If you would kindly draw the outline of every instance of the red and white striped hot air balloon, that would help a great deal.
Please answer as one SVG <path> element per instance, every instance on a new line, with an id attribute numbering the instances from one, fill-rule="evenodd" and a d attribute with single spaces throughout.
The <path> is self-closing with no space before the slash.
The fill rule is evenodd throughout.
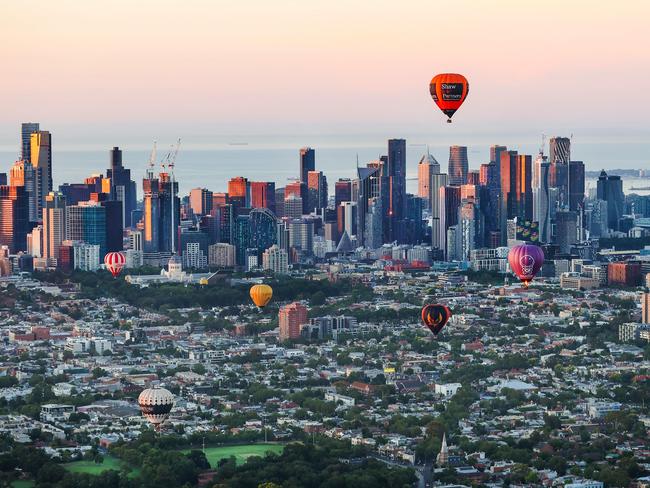
<path id="1" fill-rule="evenodd" d="M 114 278 L 118 276 L 121 272 L 125 265 L 126 261 L 125 255 L 121 252 L 110 252 L 105 255 L 104 263 L 107 269 L 110 271 Z"/>

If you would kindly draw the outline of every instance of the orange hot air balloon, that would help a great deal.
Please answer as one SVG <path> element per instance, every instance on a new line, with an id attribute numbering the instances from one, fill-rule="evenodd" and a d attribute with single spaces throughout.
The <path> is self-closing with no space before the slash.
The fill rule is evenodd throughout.
<path id="1" fill-rule="evenodd" d="M 268 304 L 272 297 L 273 293 L 271 286 L 264 284 L 257 284 L 252 286 L 250 290 L 250 296 L 254 304 L 260 309 L 264 307 Z"/>
<path id="2" fill-rule="evenodd" d="M 462 105 L 468 94 L 469 90 L 469 85 L 467 80 L 463 75 L 452 73 L 443 73 L 433 77 L 429 86 L 431 97 L 443 113 L 448 116 L 448 123 L 452 122 L 451 118 L 458 109 Z"/>

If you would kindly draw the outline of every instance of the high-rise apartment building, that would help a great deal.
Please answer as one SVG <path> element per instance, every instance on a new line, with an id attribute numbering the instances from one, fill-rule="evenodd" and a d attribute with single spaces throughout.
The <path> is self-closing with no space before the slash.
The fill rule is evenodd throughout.
<path id="1" fill-rule="evenodd" d="M 308 318 L 308 312 L 305 306 L 298 302 L 294 302 L 280 308 L 279 313 L 279 337 L 280 341 L 292 340 L 300 338 L 301 326 L 309 323 Z"/>
<path id="2" fill-rule="evenodd" d="M 467 147 L 454 145 L 450 147 L 449 164 L 448 168 L 449 184 L 455 186 L 465 184 L 467 181 L 468 169 L 468 164 Z"/>
<path id="3" fill-rule="evenodd" d="M 442 174 L 432 174 L 430 186 L 430 194 L 429 199 L 431 203 L 431 209 L 432 223 L 431 234 L 432 240 L 431 244 L 434 249 L 444 250 L 445 242 L 445 237 L 441 230 L 441 221 L 445 220 L 441 212 L 444 212 L 444 206 L 441 202 L 440 197 L 440 189 L 448 185 L 447 174 Z"/>
<path id="4" fill-rule="evenodd" d="M 535 160 L 533 170 L 533 180 L 531 185 L 533 193 L 533 220 L 539 223 L 539 241 L 543 243 L 548 243 L 551 236 L 550 191 L 549 182 L 550 164 L 544 155 L 540 154 Z"/>
<path id="5" fill-rule="evenodd" d="M 56 266 L 59 255 L 60 248 L 64 240 L 66 240 L 66 200 L 63 194 L 59 192 L 51 192 L 46 198 L 45 205 L 43 209 L 43 244 L 42 257 L 47 259 L 49 265 Z"/>
<path id="6" fill-rule="evenodd" d="M 236 264 L 236 250 L 234 245 L 223 243 L 216 243 L 208 247 L 208 265 L 216 267 L 234 267 Z"/>
<path id="7" fill-rule="evenodd" d="M 288 274 L 288 254 L 285 250 L 280 248 L 277 244 L 275 244 L 262 253 L 262 267 L 264 270 L 268 270 L 276 274 Z"/>
<path id="8" fill-rule="evenodd" d="M 641 323 L 646 324 L 650 324 L 650 294 L 647 290 L 642 294 L 641 298 L 642 312 L 642 318 Z"/>

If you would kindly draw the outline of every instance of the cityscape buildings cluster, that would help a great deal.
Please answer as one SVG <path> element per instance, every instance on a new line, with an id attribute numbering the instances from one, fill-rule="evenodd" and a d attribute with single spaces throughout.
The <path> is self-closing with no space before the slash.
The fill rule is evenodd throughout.
<path id="1" fill-rule="evenodd" d="M 207 188 L 196 188 L 181 197 L 174 170 L 177 149 L 163 161 L 157 175 L 154 151 L 141 183 L 141 200 L 131 170 L 124 166 L 120 147 L 111 148 L 106 174 L 91 175 L 82 182 L 66 183 L 53 188 L 52 134 L 35 123 L 23 123 L 21 131 L 21 158 L 10 168 L 9 179 L 0 175 L 0 198 L 0 243 L 13 271 L 50 268 L 98 270 L 107 251 L 125 251 L 127 269 L 145 265 L 165 267 L 172 255 L 179 255 L 181 266 L 195 270 L 229 268 L 247 271 L 261 269 L 283 274 L 295 265 L 310 264 L 328 257 L 379 251 L 386 244 L 424 250 L 419 259 L 402 264 L 419 265 L 439 261 L 470 263 L 476 270 L 502 268 L 501 249 L 525 240 L 542 246 L 547 262 L 577 258 L 594 261 L 601 238 L 637 238 L 649 235 L 650 196 L 624 194 L 621 177 L 600 172 L 593 192 L 585 193 L 585 164 L 571 158 L 571 138 L 550 137 L 547 157 L 543 144 L 535 158 L 498 144 L 490 147 L 489 160 L 474 171 L 469 167 L 467 146 L 450 146 L 447 173 L 428 151 L 417 163 L 417 194 L 407 193 L 406 140 L 389 139 L 385 156 L 357 168 L 356 178 L 336 180 L 330 195 L 326 174 L 317 170 L 316 150 L 307 146 L 299 150 L 299 178 L 280 187 L 270 181 L 253 181 L 238 175 L 227 181 L 227 192 L 214 192 Z"/>

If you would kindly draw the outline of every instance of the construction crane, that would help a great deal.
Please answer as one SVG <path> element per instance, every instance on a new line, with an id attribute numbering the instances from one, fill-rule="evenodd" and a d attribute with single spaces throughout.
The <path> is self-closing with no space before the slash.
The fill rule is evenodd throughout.
<path id="1" fill-rule="evenodd" d="M 150 179 L 153 178 L 154 167 L 156 158 L 157 150 L 157 142 L 155 141 L 154 140 L 152 149 L 149 157 L 148 164 L 147 174 Z"/>

